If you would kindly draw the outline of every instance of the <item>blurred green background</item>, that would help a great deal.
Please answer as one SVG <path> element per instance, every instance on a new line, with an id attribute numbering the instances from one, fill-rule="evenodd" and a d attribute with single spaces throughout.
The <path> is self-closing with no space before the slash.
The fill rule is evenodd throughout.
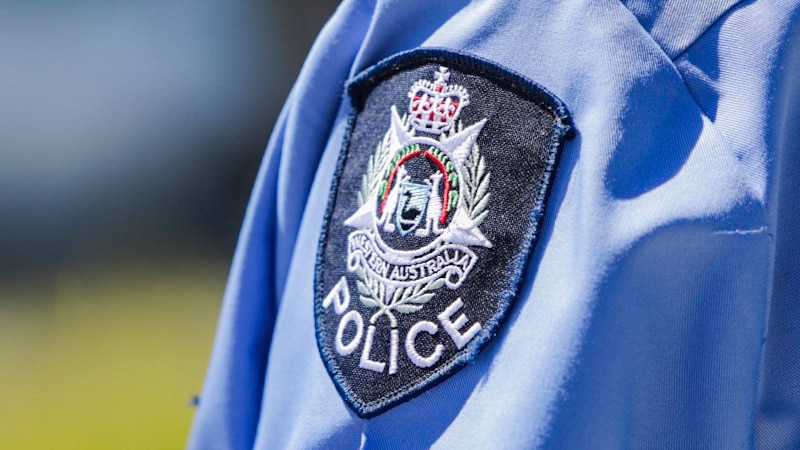
<path id="1" fill-rule="evenodd" d="M 201 389 L 224 285 L 247 198 L 266 142 L 279 109 L 315 35 L 337 4 L 332 0 L 102 0 L 48 1 L 0 0 L 0 449 L 183 449 L 194 411 L 190 401 Z"/>

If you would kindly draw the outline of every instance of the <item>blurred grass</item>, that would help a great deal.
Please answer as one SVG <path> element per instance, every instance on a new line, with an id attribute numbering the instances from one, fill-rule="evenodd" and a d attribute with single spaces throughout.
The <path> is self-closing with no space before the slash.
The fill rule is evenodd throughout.
<path id="1" fill-rule="evenodd" d="M 74 269 L 59 275 L 52 285 L 29 280 L 0 284 L 0 449 L 183 449 L 194 411 L 188 402 L 201 388 L 227 271 L 227 262 L 197 260 L 187 263 L 159 263 L 156 267 L 140 264 L 111 267 Z"/>

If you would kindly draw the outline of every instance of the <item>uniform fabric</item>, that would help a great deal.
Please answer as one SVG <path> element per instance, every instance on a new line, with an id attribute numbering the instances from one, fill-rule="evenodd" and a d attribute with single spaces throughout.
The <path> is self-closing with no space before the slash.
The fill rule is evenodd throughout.
<path id="1" fill-rule="evenodd" d="M 798 76 L 800 65 L 798 1 L 607 0 L 430 2 L 345 0 L 319 36 L 286 104 L 266 152 L 248 210 L 230 276 L 209 369 L 189 443 L 192 449 L 350 448 L 800 448 L 800 256 L 800 215 L 797 210 L 800 188 Z M 478 56 L 531 79 L 565 102 L 572 115 L 576 136 L 564 146 L 536 248 L 522 278 L 521 293 L 500 331 L 468 366 L 435 387 L 372 418 L 362 420 L 342 401 L 318 354 L 314 330 L 314 278 L 317 247 L 336 166 L 352 107 L 343 92 L 347 80 L 391 55 L 421 47 L 439 47 Z"/>

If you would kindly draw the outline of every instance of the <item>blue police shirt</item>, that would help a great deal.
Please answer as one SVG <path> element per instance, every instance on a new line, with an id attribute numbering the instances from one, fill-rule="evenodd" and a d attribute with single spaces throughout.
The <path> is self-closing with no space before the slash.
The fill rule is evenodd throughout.
<path id="1" fill-rule="evenodd" d="M 548 1 L 404 2 L 345 0 L 320 34 L 285 105 L 266 152 L 250 202 L 231 271 L 207 377 L 189 442 L 192 449 L 346 448 L 800 448 L 800 318 L 797 199 L 800 195 L 798 141 L 798 2 L 777 0 Z M 315 286 L 320 240 L 336 179 L 343 145 L 350 138 L 354 104 L 344 91 L 346 84 L 388 57 L 419 48 L 438 48 L 469 56 L 469 66 L 494 65 L 541 86 L 569 110 L 573 137 L 563 142 L 535 242 L 506 316 L 479 351 L 448 376 L 366 418 L 349 406 L 318 349 L 314 314 L 326 314 Z M 428 335 L 447 340 L 447 321 L 459 316 L 430 315 Z M 468 109 L 488 101 L 474 82 Z M 475 269 L 471 276 L 485 284 L 491 296 L 494 279 Z M 434 190 L 408 181 L 409 198 Z M 456 328 L 466 337 L 469 322 Z"/>

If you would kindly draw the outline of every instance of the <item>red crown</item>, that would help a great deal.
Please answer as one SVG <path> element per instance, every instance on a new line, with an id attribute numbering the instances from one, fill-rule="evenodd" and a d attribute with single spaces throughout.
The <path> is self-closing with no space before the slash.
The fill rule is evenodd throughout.
<path id="1" fill-rule="evenodd" d="M 409 111 L 411 115 L 411 123 L 414 128 L 420 131 L 433 134 L 440 134 L 450 130 L 463 108 L 469 104 L 469 96 L 466 89 L 459 85 L 448 85 L 450 74 L 446 67 L 441 67 L 435 73 L 435 81 L 419 80 L 414 83 L 408 95 L 410 99 Z"/>

